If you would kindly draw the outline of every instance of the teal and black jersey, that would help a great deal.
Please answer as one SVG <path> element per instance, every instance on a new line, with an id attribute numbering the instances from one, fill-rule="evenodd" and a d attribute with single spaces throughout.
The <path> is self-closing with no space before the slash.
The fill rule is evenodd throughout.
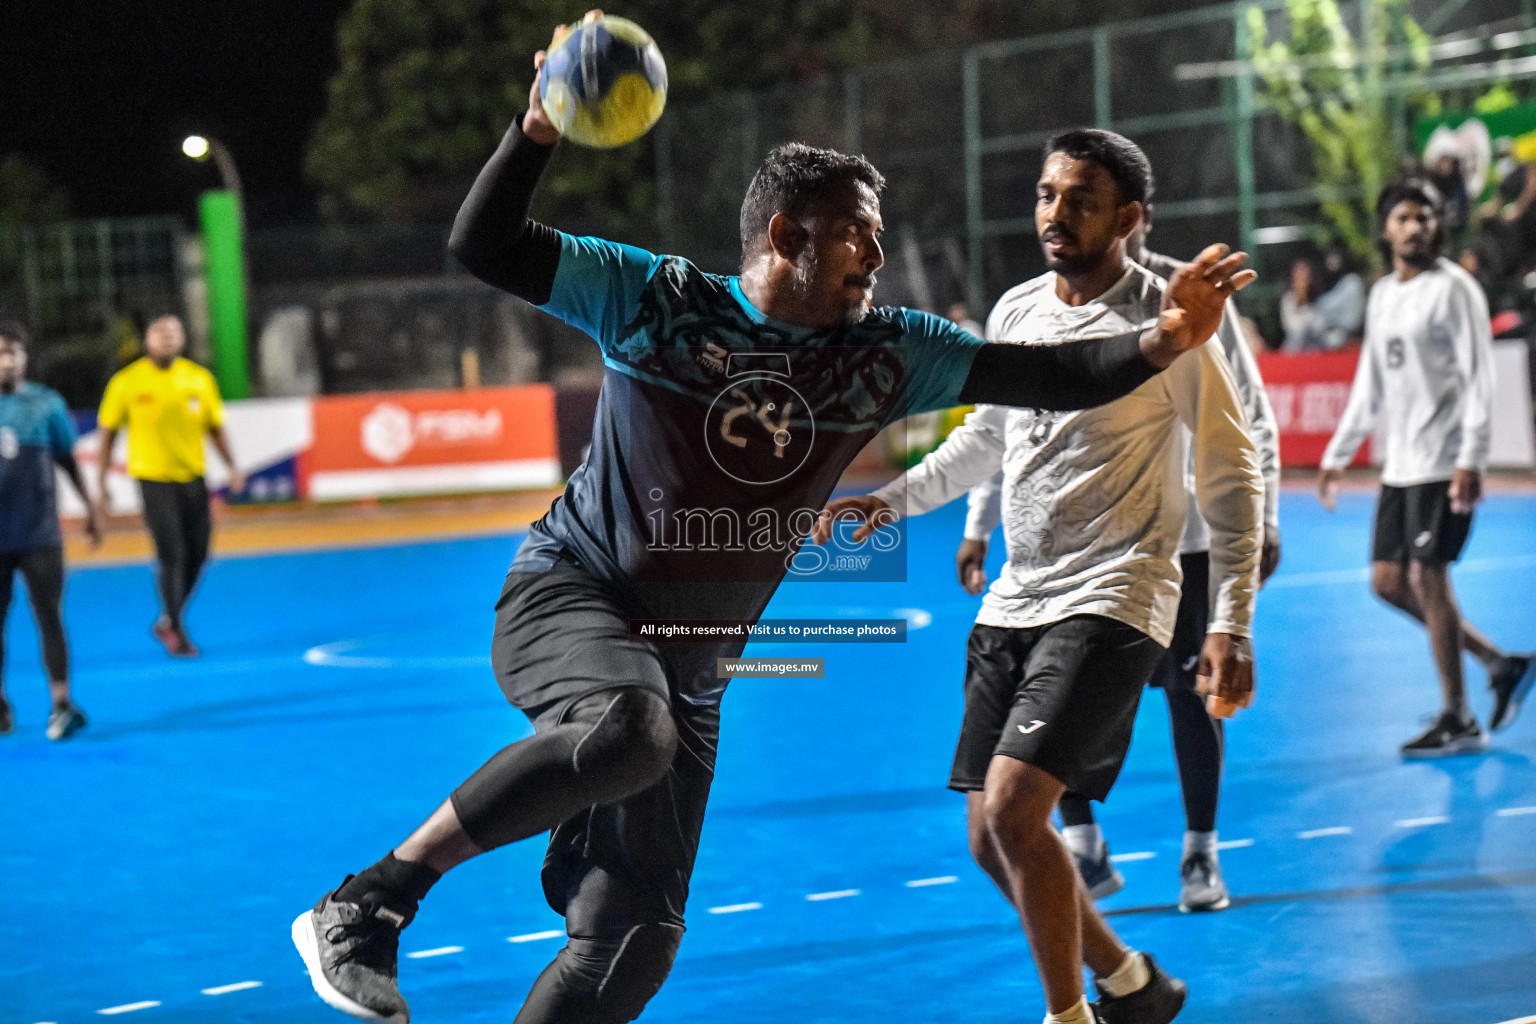
<path id="1" fill-rule="evenodd" d="M 55 460 L 71 456 L 77 435 L 61 395 L 37 383 L 24 382 L 14 393 L 0 394 L 0 552 L 12 553 L 56 546 L 62 543 L 56 500 Z"/>
<path id="2" fill-rule="evenodd" d="M 907 309 L 875 308 L 858 324 L 818 330 L 776 322 L 752 306 L 736 278 L 704 273 L 687 261 L 597 239 L 559 235 L 559 261 L 544 309 L 593 336 L 603 351 L 605 374 L 589 456 L 519 550 L 513 569 L 547 568 L 564 554 L 625 591 L 642 615 L 673 618 L 755 619 L 787 571 L 844 469 L 883 426 L 912 413 L 954 406 L 982 342 L 944 319 Z"/>

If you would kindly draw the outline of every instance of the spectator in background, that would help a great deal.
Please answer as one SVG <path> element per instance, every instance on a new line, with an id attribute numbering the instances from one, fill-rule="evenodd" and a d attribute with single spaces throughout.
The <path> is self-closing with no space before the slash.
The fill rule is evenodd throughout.
<path id="1" fill-rule="evenodd" d="M 1315 305 L 1319 292 L 1316 272 L 1310 259 L 1304 258 L 1294 261 L 1291 267 L 1289 287 L 1280 299 L 1280 318 L 1284 336 L 1281 351 L 1293 353 L 1322 348 L 1322 336 Z"/>
<path id="2" fill-rule="evenodd" d="M 1452 153 L 1440 153 L 1427 170 L 1427 176 L 1440 192 L 1444 206 L 1444 219 L 1442 228 L 1449 236 L 1458 237 L 1469 222 L 1471 203 L 1460 159 Z"/>
<path id="3" fill-rule="evenodd" d="M 158 565 L 157 581 L 163 609 L 151 631 L 173 656 L 196 656 L 199 652 L 185 632 L 182 613 L 208 555 L 211 537 L 209 495 L 204 479 L 204 437 L 210 440 L 230 470 L 230 492 L 244 490 L 244 478 L 237 467 L 223 428 L 224 409 L 217 385 L 207 369 L 181 356 L 187 339 L 181 319 L 172 315 L 159 317 L 145 330 L 145 356 L 119 371 L 109 382 L 97 417 L 102 433 L 99 491 L 104 509 L 109 506 L 108 478 L 116 436 L 125 426 L 128 431 L 128 473 L 139 482 L 145 524 L 153 539 Z"/>
<path id="4" fill-rule="evenodd" d="M 1362 277 L 1349 267 L 1343 252 L 1335 248 L 1328 251 L 1325 257 L 1325 289 L 1314 304 L 1324 348 L 1337 349 L 1359 336 L 1363 324 L 1366 293 Z"/>
<path id="5" fill-rule="evenodd" d="M 948 307 L 947 318 L 963 330 L 978 338 L 983 336 L 983 327 L 971 317 L 965 304 L 957 302 Z"/>
<path id="6" fill-rule="evenodd" d="M 1508 240 L 1510 264 L 1523 265 L 1536 251 L 1536 169 L 1516 155 L 1512 140 L 1501 139 L 1499 166 L 1506 170 L 1499 183 L 1493 209 L 1487 212 L 1496 214 L 1497 221 L 1508 226 L 1510 236 Z"/>

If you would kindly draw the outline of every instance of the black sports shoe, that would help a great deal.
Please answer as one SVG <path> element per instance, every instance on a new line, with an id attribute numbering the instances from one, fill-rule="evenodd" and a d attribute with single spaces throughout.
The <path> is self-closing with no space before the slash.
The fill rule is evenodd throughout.
<path id="1" fill-rule="evenodd" d="M 292 938 L 307 967 L 316 993 L 330 1006 L 359 1019 L 408 1024 L 410 1015 L 397 983 L 398 934 L 414 917 L 415 907 L 377 892 L 366 893 L 358 903 L 336 901 L 334 892 L 323 897 L 313 910 L 301 914 L 292 924 Z"/>
<path id="2" fill-rule="evenodd" d="M 1402 756 L 1407 759 L 1420 759 L 1441 757 L 1484 751 L 1487 747 L 1487 737 L 1474 718 L 1469 717 L 1464 720 L 1454 713 L 1448 711 L 1441 713 L 1429 729 L 1406 743 L 1400 748 Z"/>
<path id="3" fill-rule="evenodd" d="M 1506 657 L 1499 669 L 1490 674 L 1490 687 L 1494 695 L 1494 703 L 1489 722 L 1489 731 L 1501 731 L 1509 726 L 1517 716 L 1536 679 L 1536 655 L 1525 654 Z"/>
<path id="4" fill-rule="evenodd" d="M 0 694 L 0 735 L 7 735 L 13 732 L 15 727 L 13 710 L 4 696 Z"/>
<path id="5" fill-rule="evenodd" d="M 46 726 L 46 736 L 51 741 L 62 741 L 73 735 L 86 726 L 87 719 L 84 713 L 72 702 L 51 713 Z"/>
<path id="6" fill-rule="evenodd" d="M 1092 851 L 1083 853 L 1069 845 L 1069 852 L 1091 898 L 1095 900 L 1106 898 L 1119 892 L 1125 886 L 1125 879 L 1111 861 L 1107 843 L 1100 840 Z"/>
<path id="7" fill-rule="evenodd" d="M 1179 909 L 1183 913 L 1220 911 L 1230 907 L 1230 897 L 1222 876 L 1219 861 L 1214 854 L 1200 850 L 1184 856 L 1180 869 L 1182 882 Z"/>
<path id="8" fill-rule="evenodd" d="M 1139 954 L 1143 957 L 1150 974 L 1149 982 L 1140 989 L 1122 997 L 1110 997 L 1099 988 L 1099 1001 L 1093 1005 L 1099 1022 L 1103 1024 L 1168 1024 L 1178 1015 L 1187 998 L 1187 987 L 1184 982 L 1162 971 L 1157 965 L 1151 955 L 1143 952 Z"/>

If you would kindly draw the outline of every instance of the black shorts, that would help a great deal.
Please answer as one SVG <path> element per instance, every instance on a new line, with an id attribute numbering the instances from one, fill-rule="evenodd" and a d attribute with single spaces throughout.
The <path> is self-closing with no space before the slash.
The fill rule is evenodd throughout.
<path id="1" fill-rule="evenodd" d="M 1175 690 L 1194 690 L 1197 681 L 1199 657 L 1203 648 L 1209 625 L 1209 552 L 1186 552 L 1180 555 L 1183 580 L 1175 627 L 1171 643 L 1152 675 L 1150 685 Z"/>
<path id="2" fill-rule="evenodd" d="M 1008 756 L 1042 769 L 1072 790 L 1103 801 L 1119 773 L 1128 749 L 1140 697 L 1164 649 L 1145 634 L 1129 625 L 1104 617 L 1083 614 L 1041 627 L 1018 629 L 975 625 L 968 641 L 964 717 L 949 786 L 960 791 L 981 791 L 993 755 Z"/>
<path id="3" fill-rule="evenodd" d="M 681 675 L 706 662 L 712 671 L 716 646 L 701 654 L 698 645 L 655 645 L 630 639 L 631 612 L 606 584 L 574 563 L 561 562 L 546 571 L 510 572 L 498 602 L 491 663 L 503 694 L 542 731 L 559 725 L 577 698 L 623 686 L 642 686 L 669 700 L 680 741 L 672 766 L 657 784 L 618 803 L 588 808 L 552 831 L 541 879 L 550 906 L 562 915 L 593 866 L 629 882 L 628 891 L 653 904 L 649 918 L 681 924 L 713 774 L 719 731 L 719 704 L 698 705 L 678 698 Z M 733 651 L 719 647 L 720 657 L 740 654 L 741 643 Z"/>
<path id="4" fill-rule="evenodd" d="M 1372 561 L 1402 563 L 1410 560 L 1438 564 L 1453 563 L 1458 559 L 1470 532 L 1473 515 L 1452 512 L 1449 495 L 1450 481 L 1437 481 L 1406 487 L 1382 486 L 1376 510 L 1372 546 Z"/>

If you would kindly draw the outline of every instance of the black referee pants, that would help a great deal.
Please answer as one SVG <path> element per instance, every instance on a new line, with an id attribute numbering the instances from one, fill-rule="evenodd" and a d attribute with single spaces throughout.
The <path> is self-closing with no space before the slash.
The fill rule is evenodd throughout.
<path id="1" fill-rule="evenodd" d="M 188 482 L 139 481 L 145 523 L 153 539 L 158 566 L 157 583 L 164 614 L 176 629 L 181 630 L 183 609 L 197 582 L 209 552 L 211 537 L 211 516 L 208 491 L 202 477 Z"/>

